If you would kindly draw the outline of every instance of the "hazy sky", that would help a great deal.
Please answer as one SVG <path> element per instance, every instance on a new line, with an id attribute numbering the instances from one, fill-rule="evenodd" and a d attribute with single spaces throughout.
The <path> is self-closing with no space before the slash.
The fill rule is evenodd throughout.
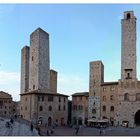
<path id="1" fill-rule="evenodd" d="M 50 67 L 58 72 L 58 92 L 64 94 L 70 95 L 76 92 L 88 91 L 89 85 L 89 61 L 102 60 L 105 68 L 105 81 L 116 81 L 120 78 L 121 62 L 121 20 L 123 17 L 123 11 L 133 10 L 135 15 L 137 18 L 137 69 L 140 69 L 140 5 L 122 4 L 64 4 L 66 5 L 58 4 L 27 4 L 29 5 L 24 4 L 18 5 L 20 4 L 5 5 L 1 4 L 0 7 L 0 91 L 8 92 L 13 95 L 14 100 L 19 100 L 20 88 L 20 72 L 21 54 L 21 50 L 24 45 L 29 45 L 29 36 L 36 28 L 40 27 L 44 30 L 49 33 L 50 37 Z M 140 71 L 137 70 L 137 75 L 140 80 Z"/>

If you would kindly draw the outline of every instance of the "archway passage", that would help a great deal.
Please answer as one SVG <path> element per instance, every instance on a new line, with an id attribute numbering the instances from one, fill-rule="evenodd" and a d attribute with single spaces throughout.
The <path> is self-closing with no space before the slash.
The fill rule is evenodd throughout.
<path id="1" fill-rule="evenodd" d="M 138 127 L 139 124 L 140 127 L 140 110 L 136 112 L 135 117 L 135 123 Z"/>
<path id="2" fill-rule="evenodd" d="M 80 116 L 78 120 L 78 125 L 82 125 L 82 118 Z"/>
<path id="3" fill-rule="evenodd" d="M 52 124 L 52 118 L 50 116 L 48 119 L 48 126 L 51 126 Z"/>

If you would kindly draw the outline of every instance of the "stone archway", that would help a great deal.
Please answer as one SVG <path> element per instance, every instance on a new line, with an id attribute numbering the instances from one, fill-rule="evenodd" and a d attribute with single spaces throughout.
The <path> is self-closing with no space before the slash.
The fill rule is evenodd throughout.
<path id="1" fill-rule="evenodd" d="M 82 118 L 80 116 L 78 119 L 78 125 L 82 125 Z"/>
<path id="2" fill-rule="evenodd" d="M 48 119 L 48 126 L 51 126 L 52 124 L 52 118 L 50 116 Z"/>
<path id="3" fill-rule="evenodd" d="M 135 124 L 140 126 L 140 110 L 138 110 L 135 114 Z"/>

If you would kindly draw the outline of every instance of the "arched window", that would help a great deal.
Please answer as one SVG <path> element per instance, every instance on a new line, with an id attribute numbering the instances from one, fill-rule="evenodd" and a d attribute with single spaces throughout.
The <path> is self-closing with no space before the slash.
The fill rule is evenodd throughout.
<path id="1" fill-rule="evenodd" d="M 127 101 L 129 100 L 129 95 L 130 94 L 126 93 L 124 95 L 124 100 Z"/>
<path id="2" fill-rule="evenodd" d="M 92 113 L 96 114 L 94 113 L 96 113 L 96 109 L 92 109 Z"/>
<path id="3" fill-rule="evenodd" d="M 104 105 L 102 109 L 104 110 L 102 111 L 106 111 L 106 106 Z"/>
<path id="4" fill-rule="evenodd" d="M 114 109 L 114 106 L 111 106 L 110 108 L 110 112 L 111 110 L 113 113 Z"/>
<path id="5" fill-rule="evenodd" d="M 103 119 L 107 119 L 107 117 L 105 116 L 103 116 Z"/>
<path id="6" fill-rule="evenodd" d="M 110 97 L 110 100 L 114 100 L 114 96 L 112 94 Z"/>
<path id="7" fill-rule="evenodd" d="M 127 13 L 127 19 L 130 19 L 131 16 L 130 13 Z"/>
<path id="8" fill-rule="evenodd" d="M 63 109 L 65 112 L 65 106 L 64 104 Z"/>
<path id="9" fill-rule="evenodd" d="M 106 96 L 103 96 L 103 101 L 106 101 Z"/>
<path id="10" fill-rule="evenodd" d="M 136 96 L 136 100 L 139 101 L 140 101 L 140 93 L 137 93 Z"/>
<path id="11" fill-rule="evenodd" d="M 43 111 L 43 107 L 41 106 L 39 106 L 39 111 Z"/>
<path id="12" fill-rule="evenodd" d="M 52 111 L 52 106 L 49 106 L 49 111 Z"/>

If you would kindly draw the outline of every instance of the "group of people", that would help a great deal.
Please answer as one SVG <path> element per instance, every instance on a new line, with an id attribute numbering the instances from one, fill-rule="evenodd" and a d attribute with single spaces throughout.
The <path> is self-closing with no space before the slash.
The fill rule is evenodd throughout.
<path id="1" fill-rule="evenodd" d="M 9 122 L 8 120 L 5 125 L 7 128 L 12 128 L 12 123 L 13 125 L 14 121 L 12 117 Z"/>
<path id="2" fill-rule="evenodd" d="M 105 135 L 105 129 L 100 129 L 99 131 L 99 135 Z"/>

